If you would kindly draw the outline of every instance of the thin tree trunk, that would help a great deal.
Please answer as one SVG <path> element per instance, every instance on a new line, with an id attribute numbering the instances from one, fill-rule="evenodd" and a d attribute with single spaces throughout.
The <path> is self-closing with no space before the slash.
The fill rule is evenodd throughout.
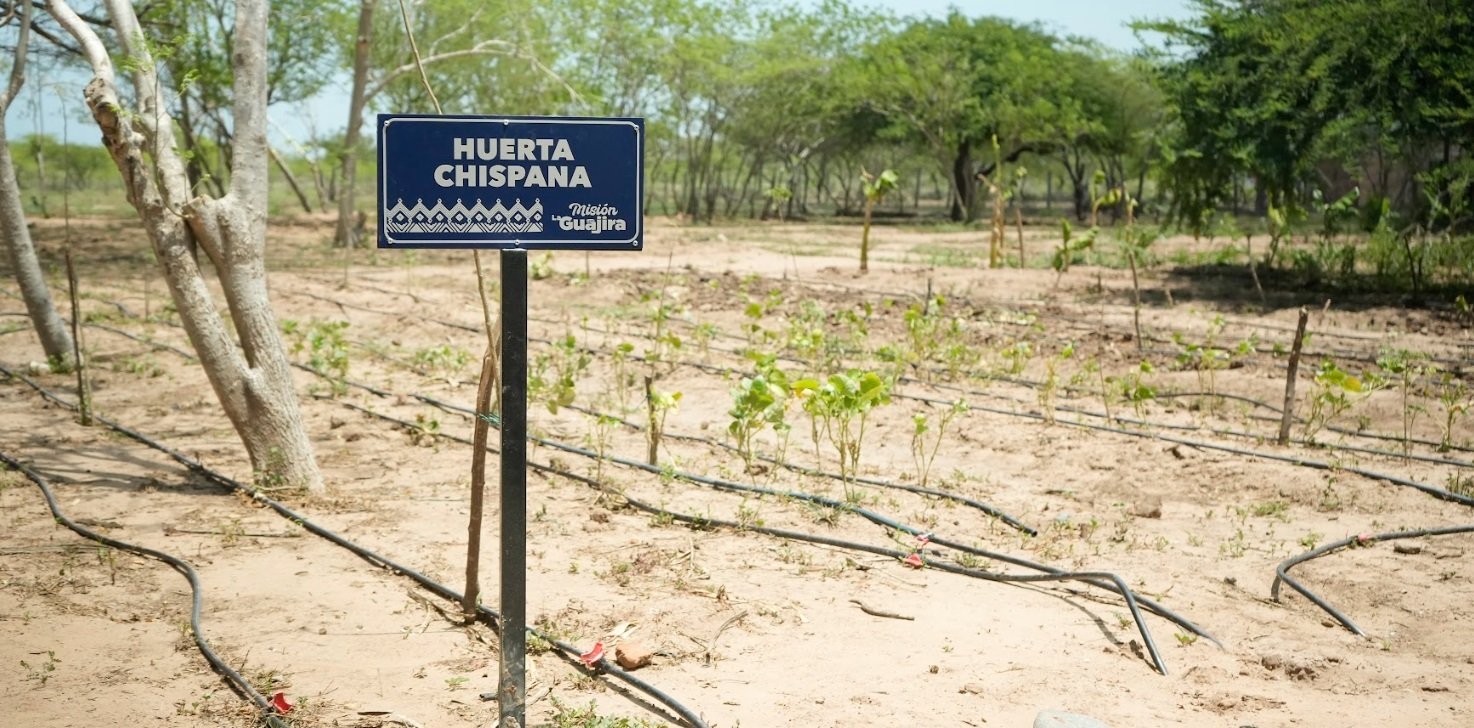
<path id="1" fill-rule="evenodd" d="M 957 155 L 954 159 L 952 173 L 954 192 L 950 216 L 953 221 L 971 222 L 974 218 L 974 207 L 976 192 L 976 185 L 972 168 L 970 143 L 963 141 L 958 144 Z"/>
<path id="2" fill-rule="evenodd" d="M 357 245 L 356 204 L 355 196 L 358 146 L 364 108 L 366 103 L 366 90 L 370 57 L 370 45 L 373 28 L 373 14 L 378 0 L 362 0 L 355 42 L 354 71 L 350 97 L 350 108 L 341 151 L 340 183 L 337 190 L 338 214 L 335 230 L 335 245 L 351 248 Z"/>
<path id="3" fill-rule="evenodd" d="M 268 150 L 271 160 L 275 163 L 305 211 L 310 214 L 313 212 L 310 202 L 289 167 L 273 146 L 268 145 Z"/>
<path id="4" fill-rule="evenodd" d="M 65 324 L 57 312 L 40 266 L 27 225 L 20 192 L 2 118 L 0 121 L 0 234 L 5 238 L 5 247 L 31 321 L 48 359 L 68 370 L 73 364 L 72 341 Z"/>
<path id="5" fill-rule="evenodd" d="M 40 266 L 26 222 L 23 203 L 6 132 L 5 115 L 24 83 L 32 8 L 28 2 L 21 7 L 20 28 L 8 86 L 0 100 L 0 233 L 4 238 L 10 264 L 15 273 L 28 314 L 48 359 L 67 369 L 74 364 L 72 339 L 52 300 Z"/>

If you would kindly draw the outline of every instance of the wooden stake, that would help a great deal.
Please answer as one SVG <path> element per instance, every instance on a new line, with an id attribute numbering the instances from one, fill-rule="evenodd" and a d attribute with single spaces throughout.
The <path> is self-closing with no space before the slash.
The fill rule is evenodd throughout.
<path id="1" fill-rule="evenodd" d="M 1308 312 L 1306 308 L 1301 307 L 1288 365 L 1284 403 L 1278 438 L 1278 443 L 1283 446 L 1288 444 L 1289 433 L 1294 411 L 1296 381 L 1303 340 L 1308 319 Z"/>
<path id="2" fill-rule="evenodd" d="M 83 426 L 92 426 L 92 415 L 90 393 L 90 383 L 86 375 L 86 365 L 83 355 L 83 340 L 78 295 L 78 285 L 70 250 L 65 251 L 65 263 L 67 271 L 71 309 L 73 349 L 78 391 L 80 421 Z"/>
<path id="3" fill-rule="evenodd" d="M 1023 221 L 1020 202 L 1014 206 L 1015 213 L 1019 254 L 1019 268 L 1022 269 L 1027 267 L 1024 238 Z"/>
<path id="4" fill-rule="evenodd" d="M 657 420 L 657 415 L 654 401 L 653 382 L 653 377 L 649 375 L 644 375 L 644 384 L 647 407 L 648 446 L 647 457 L 648 463 L 653 466 L 658 466 L 658 452 L 661 436 L 661 432 Z"/>

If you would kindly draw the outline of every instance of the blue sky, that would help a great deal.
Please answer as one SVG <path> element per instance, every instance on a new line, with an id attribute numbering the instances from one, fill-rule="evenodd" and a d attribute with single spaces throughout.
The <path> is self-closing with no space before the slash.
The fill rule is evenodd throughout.
<path id="1" fill-rule="evenodd" d="M 1130 0 L 1124 3 L 1107 0 L 869 0 L 858 0 L 863 3 L 904 15 L 944 16 L 954 7 L 969 16 L 995 15 L 1021 21 L 1037 21 L 1055 33 L 1093 38 L 1112 48 L 1128 52 L 1139 46 L 1127 23 L 1138 18 L 1184 18 L 1192 16 L 1190 0 Z M 49 78 L 36 107 L 38 80 L 33 73 L 19 99 L 12 106 L 7 120 L 8 134 L 15 139 L 31 133 L 38 127 L 59 139 L 62 135 L 62 113 L 67 113 L 71 141 L 83 143 L 96 142 L 97 133 L 80 102 L 81 77 L 70 73 L 62 85 L 60 76 Z M 272 138 L 291 152 L 287 139 L 307 140 L 314 125 L 319 136 L 341 131 L 347 106 L 346 93 L 340 84 L 305 105 L 273 108 L 269 114 L 274 126 Z M 58 86 L 66 96 L 58 95 Z"/>

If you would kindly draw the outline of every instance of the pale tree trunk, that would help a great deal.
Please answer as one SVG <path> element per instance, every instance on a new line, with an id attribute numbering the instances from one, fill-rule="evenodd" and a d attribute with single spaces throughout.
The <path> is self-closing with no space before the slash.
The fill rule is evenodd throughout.
<path id="1" fill-rule="evenodd" d="M 297 179 L 286 162 L 273 147 L 268 146 L 268 151 L 272 162 L 276 165 L 301 205 L 309 215 L 313 212 L 310 202 L 299 184 Z"/>
<path id="2" fill-rule="evenodd" d="M 14 271 L 30 318 L 48 359 L 69 369 L 73 362 L 72 339 L 54 305 L 40 267 L 26 223 L 22 199 L 5 128 L 5 115 L 23 85 L 31 19 L 31 4 L 25 3 L 21 7 L 20 29 L 8 87 L 0 98 L 0 234 L 4 237 L 10 265 Z"/>
<path id="3" fill-rule="evenodd" d="M 219 199 L 192 195 L 184 165 L 173 143 L 173 121 L 161 106 L 153 61 L 130 3 L 125 0 L 106 0 L 121 52 L 130 58 L 137 108 L 124 109 L 117 91 L 113 63 L 98 35 L 62 0 L 47 0 L 48 11 L 78 42 L 94 73 L 83 94 L 102 134 L 102 141 L 121 173 L 130 203 L 138 210 L 184 326 L 223 409 L 247 448 L 258 485 L 323 491 L 323 479 L 304 428 L 288 362 L 268 298 L 264 253 L 267 208 L 266 67 L 267 6 L 265 0 L 237 0 L 232 63 L 234 86 L 232 172 L 227 193 Z M 239 343 L 231 336 L 231 327 L 218 310 L 200 266 L 188 250 L 196 242 L 214 263 Z"/>
<path id="4" fill-rule="evenodd" d="M 335 244 L 346 247 L 355 247 L 357 242 L 356 203 L 355 195 L 357 163 L 357 149 L 362 123 L 362 116 L 367 100 L 367 85 L 370 57 L 370 44 L 373 27 L 373 13 L 378 0 L 361 0 L 360 15 L 355 39 L 354 72 L 350 97 L 350 109 L 344 136 L 340 170 L 341 180 L 338 191 L 338 216 L 335 233 Z"/>

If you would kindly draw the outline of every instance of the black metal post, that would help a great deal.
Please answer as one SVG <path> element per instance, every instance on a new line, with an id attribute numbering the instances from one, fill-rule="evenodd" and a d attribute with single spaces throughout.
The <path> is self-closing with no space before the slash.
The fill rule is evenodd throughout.
<path id="1" fill-rule="evenodd" d="M 500 495 L 500 607 L 502 611 L 498 700 L 500 728 L 523 728 L 525 721 L 526 521 L 526 394 L 527 372 L 527 255 L 525 250 L 502 250 L 500 256 L 502 337 Z"/>

